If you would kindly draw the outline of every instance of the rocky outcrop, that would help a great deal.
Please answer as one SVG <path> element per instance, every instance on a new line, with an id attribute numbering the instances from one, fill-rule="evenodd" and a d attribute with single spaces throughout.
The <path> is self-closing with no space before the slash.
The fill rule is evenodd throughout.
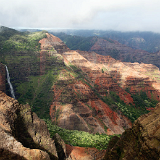
<path id="1" fill-rule="evenodd" d="M 46 32 L 47 38 L 44 38 L 38 42 L 41 43 L 41 50 L 51 50 L 53 54 L 54 51 L 55 52 L 62 53 L 70 49 L 64 44 L 64 42 L 57 37 L 54 36 L 54 35 L 47 33 Z"/>
<path id="2" fill-rule="evenodd" d="M 54 140 L 50 138 L 50 136 L 46 123 L 42 120 L 38 118 L 36 114 L 31 112 L 31 109 L 29 105 L 20 105 L 17 100 L 7 96 L 2 92 L 0 92 L 0 122 L 1 120 L 0 129 L 0 155 L 1 155 L 0 159 L 12 159 L 33 160 L 50 160 L 50 159 L 54 160 L 58 159 L 57 149 L 56 148 Z M 62 159 L 66 157 L 65 156 L 60 158 Z M 60 142 L 60 137 L 59 140 Z"/>
<path id="3" fill-rule="evenodd" d="M 53 64 L 59 66 L 63 65 L 63 61 L 62 63 L 59 61 L 60 62 L 56 64 L 54 63 L 57 61 L 53 61 L 49 62 L 50 61 L 49 58 L 52 57 L 53 58 L 57 57 L 58 59 L 59 60 L 62 60 L 62 58 L 60 54 L 58 53 L 62 53 L 66 51 L 70 50 L 64 43 L 64 42 L 59 39 L 60 38 L 54 36 L 54 35 L 47 33 L 46 32 L 47 38 L 44 38 L 39 41 L 39 42 L 41 45 L 41 49 L 39 57 L 40 59 L 40 75 L 42 75 L 46 73 L 48 67 L 49 69 L 49 66 L 53 66 Z"/>
<path id="4" fill-rule="evenodd" d="M 59 135 L 57 134 L 59 133 L 56 133 L 53 138 L 55 143 L 56 148 L 59 160 L 60 159 L 61 160 L 61 159 L 65 159 L 67 157 L 66 150 L 66 145 Z"/>
<path id="5" fill-rule="evenodd" d="M 135 121 L 132 128 L 128 129 L 124 132 L 120 138 L 120 139 L 115 137 L 110 141 L 104 160 L 117 160 L 121 159 L 126 160 L 132 159 L 133 160 L 159 160 L 160 154 L 160 103 L 158 104 L 157 104 L 156 108 L 148 114 L 142 116 Z"/>
<path id="6" fill-rule="evenodd" d="M 95 160 L 100 160 L 104 157 L 105 153 L 105 150 L 101 150 L 101 151 L 95 148 L 81 147 L 66 145 L 66 151 L 68 158 L 68 160 L 93 160 L 97 159 Z"/>
<path id="7" fill-rule="evenodd" d="M 5 67 L 1 62 L 0 64 L 0 91 L 6 92 L 6 71 Z"/>

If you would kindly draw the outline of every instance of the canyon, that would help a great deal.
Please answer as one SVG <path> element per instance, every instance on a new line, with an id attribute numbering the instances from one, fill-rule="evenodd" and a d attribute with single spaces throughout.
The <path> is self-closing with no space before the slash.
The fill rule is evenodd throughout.
<path id="1" fill-rule="evenodd" d="M 50 134 L 44 121 L 38 118 L 38 116 L 43 119 L 51 119 L 53 124 L 65 129 L 83 131 L 95 134 L 119 135 L 123 133 L 122 138 L 113 138 L 114 144 L 109 144 L 105 158 L 112 157 L 112 148 L 118 155 L 120 150 L 119 158 L 124 154 L 125 146 L 117 150 L 116 144 L 122 144 L 121 139 L 131 136 L 134 129 L 138 134 L 147 134 L 151 132 L 147 129 L 143 130 L 143 128 L 153 125 L 155 132 L 150 135 L 157 135 L 158 125 L 159 104 L 154 110 L 155 105 L 160 99 L 160 72 L 158 67 L 152 64 L 147 64 L 139 62 L 129 63 L 131 62 L 122 62 L 123 56 L 121 60 L 116 60 L 109 55 L 108 56 L 97 54 L 102 49 L 96 49 L 101 45 L 108 49 L 112 45 L 103 40 L 99 40 L 94 46 L 91 51 L 70 50 L 62 40 L 52 34 L 42 32 L 31 35 L 37 38 L 35 47 L 40 49 L 25 51 L 14 50 L 11 55 L 8 49 L 6 55 L 2 54 L 3 64 L 0 62 L 0 91 L 0 96 L 1 122 L 1 131 L 2 140 L 6 139 L 6 142 L 1 141 L 0 151 L 3 156 L 12 159 L 16 158 L 23 159 L 27 159 L 31 156 L 35 159 L 60 159 L 60 157 L 74 159 L 78 159 L 78 154 L 82 159 L 82 154 L 92 160 L 96 152 L 101 160 L 104 153 L 94 149 L 79 148 L 67 145 L 63 141 L 57 134 L 55 138 L 50 138 Z M 143 137 L 138 141 L 142 144 L 138 147 L 143 149 L 143 142 L 146 140 L 149 150 L 154 150 L 156 158 L 159 153 L 157 149 L 157 144 L 159 144 L 158 138 L 153 136 L 154 141 L 153 145 L 147 140 Z M 7 65 L 17 100 L 9 97 L 4 93 L 9 93 L 8 85 L 6 80 L 7 76 L 5 65 Z M 156 118 L 153 124 L 149 125 L 149 120 L 154 115 Z M 126 53 L 131 54 L 130 50 L 124 47 L 125 51 L 124 58 Z M 124 50 L 118 42 L 114 41 L 114 46 L 115 44 L 120 47 L 118 48 Z M 125 154 L 126 158 L 130 154 L 126 150 Z M 133 142 L 138 136 L 134 133 Z M 60 144 L 60 152 L 56 146 Z M 86 156 L 86 152 L 94 153 Z M 137 126 L 144 126 L 137 129 Z M 146 53 L 145 50 L 140 53 Z M 145 113 L 149 113 L 142 116 L 140 116 Z M 134 120 L 140 117 L 137 121 Z M 18 101 L 23 104 L 19 104 Z M 136 151 L 139 153 L 142 151 Z"/>
<path id="2" fill-rule="evenodd" d="M 130 92 L 135 94 L 143 91 L 147 93 L 148 97 L 152 98 L 153 97 L 158 100 L 160 95 L 159 84 L 159 79 L 160 73 L 159 68 L 155 66 L 150 64 L 138 63 L 126 63 L 118 61 L 113 58 L 109 56 L 105 56 L 99 55 L 94 52 L 76 51 L 69 50 L 61 40 L 54 37 L 53 35 L 47 34 L 47 39 L 40 41 L 41 45 L 42 46 L 51 46 L 57 50 L 56 56 L 59 55 L 65 64 L 68 68 L 61 70 L 58 77 L 57 82 L 53 85 L 54 98 L 50 108 L 50 114 L 52 121 L 56 123 L 60 127 L 72 130 L 81 130 L 93 133 L 100 132 L 98 133 L 116 134 L 120 134 L 124 132 L 124 128 L 131 128 L 131 122 L 120 112 L 116 112 L 111 109 L 107 104 L 103 102 L 101 97 L 104 97 L 108 95 L 110 91 L 114 92 L 127 104 L 134 104 L 133 99 L 130 94 L 125 91 L 126 88 L 130 88 Z M 46 47 L 45 50 L 48 50 L 49 53 L 51 51 Z M 98 92 L 98 95 L 95 93 Z M 51 41 L 49 40 L 54 39 Z"/>
<path id="3" fill-rule="evenodd" d="M 141 91 L 146 93 L 149 98 L 159 101 L 160 91 L 160 73 L 159 68 L 151 64 L 123 62 L 115 59 L 110 56 L 106 56 L 100 55 L 93 51 L 89 52 L 76 50 L 71 50 L 57 37 L 49 33 L 45 33 L 45 38 L 39 39 L 40 47 L 40 52 L 31 55 L 31 53 L 15 53 L 14 57 L 7 55 L 5 60 L 10 71 L 11 77 L 16 94 L 20 103 L 30 102 L 28 103 L 33 106 L 33 111 L 37 113 L 42 118 L 51 116 L 50 117 L 53 123 L 65 129 L 85 131 L 91 133 L 106 133 L 109 135 L 118 134 L 122 134 L 124 130 L 131 127 L 133 122 L 137 117 L 132 115 L 130 120 L 130 113 L 124 114 L 119 106 L 124 103 L 132 108 L 139 108 L 135 104 L 132 94 L 139 94 Z M 145 108 L 145 113 L 151 108 Z M 16 58 L 20 60 L 16 63 Z M 19 65 L 24 62 L 23 66 Z M 116 104 L 112 102 L 116 100 Z M 118 42 L 113 42 L 118 45 Z M 127 88 L 129 92 L 126 91 Z"/>

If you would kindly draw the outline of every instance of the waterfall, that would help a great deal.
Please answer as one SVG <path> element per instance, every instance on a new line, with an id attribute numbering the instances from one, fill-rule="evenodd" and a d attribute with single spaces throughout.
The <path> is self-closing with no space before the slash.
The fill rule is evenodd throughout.
<path id="1" fill-rule="evenodd" d="M 9 85 L 12 98 L 16 99 L 15 98 L 15 96 L 13 87 L 10 81 L 9 70 L 8 72 L 8 67 L 5 65 L 6 70 L 7 74 L 7 81 Z"/>

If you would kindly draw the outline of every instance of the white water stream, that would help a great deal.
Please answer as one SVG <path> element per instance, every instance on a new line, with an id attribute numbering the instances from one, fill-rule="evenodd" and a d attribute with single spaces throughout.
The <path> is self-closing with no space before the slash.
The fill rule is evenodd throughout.
<path id="1" fill-rule="evenodd" d="M 10 81 L 10 77 L 8 69 L 9 68 L 5 65 L 6 70 L 7 74 L 7 81 L 9 85 L 12 98 L 16 99 L 15 98 L 15 96 L 13 87 Z"/>

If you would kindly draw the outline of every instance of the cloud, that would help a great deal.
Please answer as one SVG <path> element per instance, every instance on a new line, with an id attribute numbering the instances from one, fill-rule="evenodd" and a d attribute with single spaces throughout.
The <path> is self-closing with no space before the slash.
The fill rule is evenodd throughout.
<path id="1" fill-rule="evenodd" d="M 157 19 L 160 14 L 159 8 L 160 4 L 160 0 L 151 0 L 153 1 L 145 0 L 129 0 L 131 1 L 125 0 L 98 0 L 66 0 L 29 0 L 0 0 L 0 24 L 10 27 L 19 27 L 42 28 L 75 28 L 98 29 L 102 29 L 125 30 L 150 30 L 160 32 L 160 23 Z"/>

